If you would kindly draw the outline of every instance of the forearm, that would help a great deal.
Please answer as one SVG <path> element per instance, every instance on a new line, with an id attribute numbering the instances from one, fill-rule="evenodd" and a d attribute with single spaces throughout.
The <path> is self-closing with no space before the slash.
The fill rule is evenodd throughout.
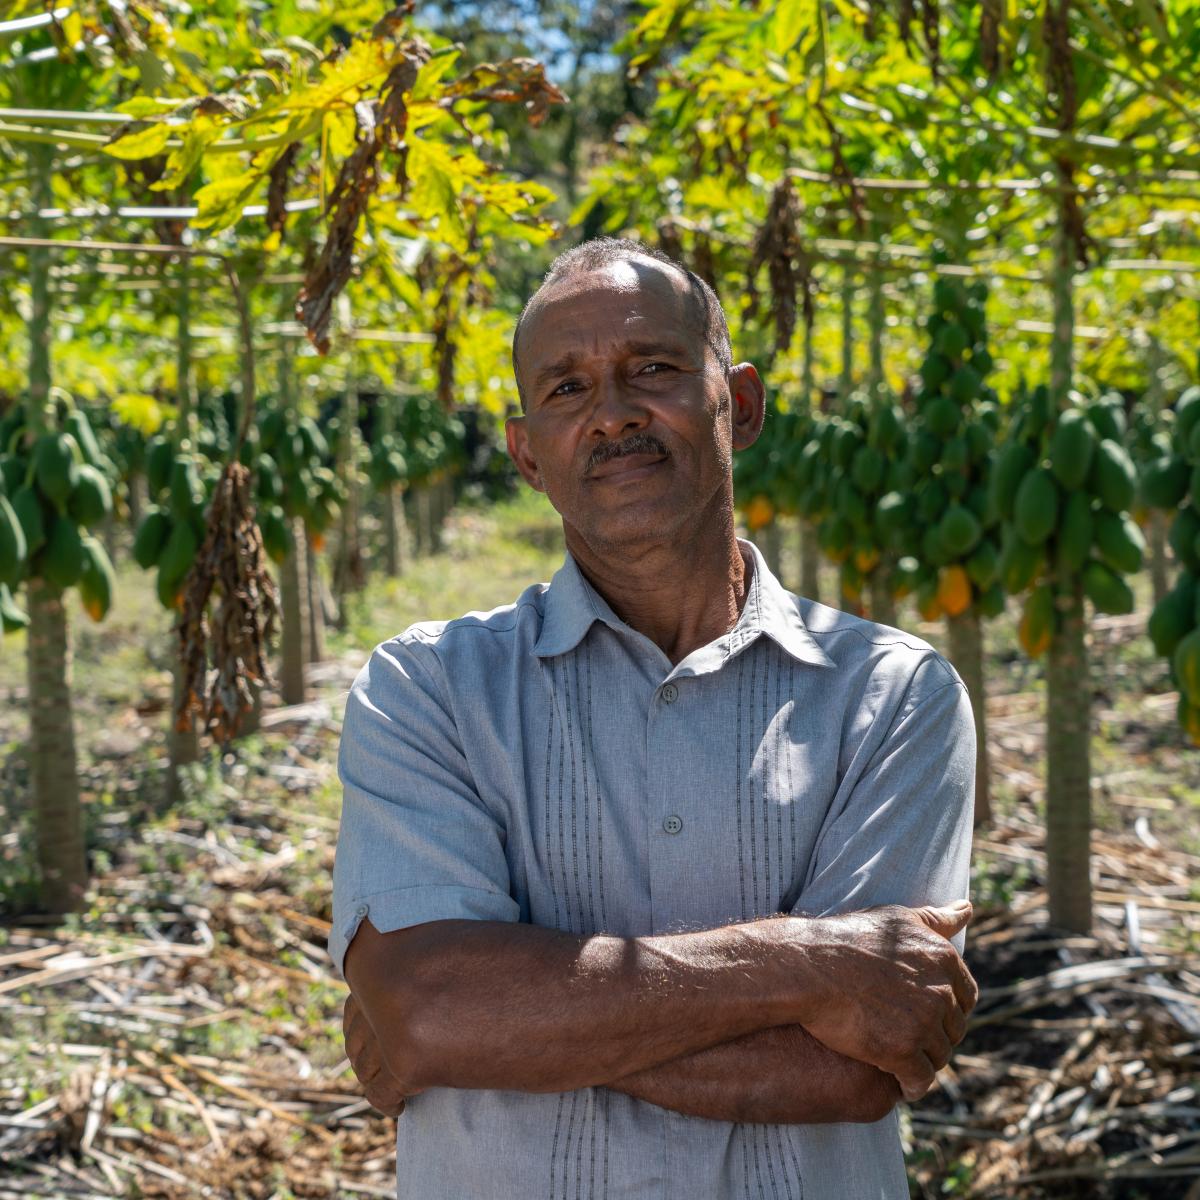
<path id="1" fill-rule="evenodd" d="M 364 920 L 346 958 L 347 978 L 373 1026 L 393 1075 L 410 1085 L 556 1092 L 604 1084 L 765 1028 L 797 1022 L 801 967 L 779 938 L 793 918 L 780 918 L 685 934 L 641 938 L 579 937 L 532 925 L 477 921 L 438 921 L 383 935 Z"/>
<path id="2" fill-rule="evenodd" d="M 608 1084 L 610 1088 L 669 1110 L 710 1119 L 736 1122 L 797 1124 L 877 1121 L 887 1114 L 899 1098 L 899 1085 L 892 1075 L 828 1049 L 799 1025 L 788 1025 L 759 1031 L 659 1065 Z"/>

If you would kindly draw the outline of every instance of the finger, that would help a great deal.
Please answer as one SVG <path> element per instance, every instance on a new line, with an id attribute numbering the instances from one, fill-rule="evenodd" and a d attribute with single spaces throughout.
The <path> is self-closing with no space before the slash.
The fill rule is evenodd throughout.
<path id="1" fill-rule="evenodd" d="M 375 1109 L 387 1116 L 398 1117 L 405 1107 L 405 1098 L 385 1088 L 365 1092 L 364 1097 Z"/>
<path id="2" fill-rule="evenodd" d="M 967 1025 L 966 1016 L 956 1002 L 946 1008 L 943 1015 L 943 1028 L 952 1046 L 959 1045 L 965 1036 Z"/>
<path id="3" fill-rule="evenodd" d="M 901 1087 L 902 1094 L 907 1102 L 912 1103 L 922 1098 L 932 1086 L 936 1073 L 927 1055 L 921 1050 L 909 1060 L 909 1066 L 905 1073 L 898 1077 Z"/>
<path id="4" fill-rule="evenodd" d="M 973 914 L 969 901 L 962 901 L 950 906 L 923 906 L 913 910 L 918 919 L 936 932 L 947 938 L 964 929 Z"/>
<path id="5" fill-rule="evenodd" d="M 948 1063 L 952 1053 L 953 1046 L 943 1030 L 931 1031 L 924 1045 L 923 1050 L 935 1073 Z"/>
<path id="6" fill-rule="evenodd" d="M 949 981 L 953 989 L 956 1001 L 964 1015 L 970 1014 L 978 1000 L 978 986 L 960 956 L 956 954 L 949 973 Z"/>

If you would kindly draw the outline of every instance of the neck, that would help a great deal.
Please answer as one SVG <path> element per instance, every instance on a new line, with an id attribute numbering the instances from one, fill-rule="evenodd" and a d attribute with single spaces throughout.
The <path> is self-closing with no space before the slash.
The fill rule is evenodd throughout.
<path id="1" fill-rule="evenodd" d="M 690 535 L 629 545 L 606 545 L 602 551 L 584 541 L 578 530 L 564 524 L 566 544 L 582 573 L 623 622 L 655 642 L 674 666 L 688 654 L 726 634 L 738 621 L 753 574 L 753 561 L 737 543 L 731 505 L 722 512 L 697 523 Z"/>

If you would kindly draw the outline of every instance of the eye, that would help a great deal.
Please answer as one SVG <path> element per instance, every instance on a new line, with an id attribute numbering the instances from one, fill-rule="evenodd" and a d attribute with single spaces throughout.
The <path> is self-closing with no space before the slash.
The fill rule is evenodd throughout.
<path id="1" fill-rule="evenodd" d="M 638 374 L 644 374 L 648 372 L 655 374 L 659 374 L 665 371 L 670 371 L 674 369 L 672 365 L 664 362 L 651 362 L 642 368 Z"/>
<path id="2" fill-rule="evenodd" d="M 567 380 L 554 389 L 550 394 L 550 396 L 571 394 L 571 389 L 577 389 L 582 386 L 577 380 Z"/>

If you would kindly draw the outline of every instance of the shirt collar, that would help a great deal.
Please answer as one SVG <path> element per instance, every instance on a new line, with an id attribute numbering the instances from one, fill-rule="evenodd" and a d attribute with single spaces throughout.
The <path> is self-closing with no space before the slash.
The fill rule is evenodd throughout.
<path id="1" fill-rule="evenodd" d="M 814 639 L 804 622 L 795 599 L 783 587 L 768 567 L 761 553 L 753 543 L 739 538 L 739 543 L 754 560 L 754 573 L 742 612 L 735 627 L 712 645 L 721 647 L 725 659 L 733 657 L 760 636 L 766 635 L 798 661 L 828 668 L 835 665 Z M 562 565 L 553 577 L 546 593 L 541 631 L 534 647 L 536 657 L 550 657 L 571 652 L 582 640 L 597 619 L 623 634 L 631 632 L 583 575 L 569 551 Z"/>

